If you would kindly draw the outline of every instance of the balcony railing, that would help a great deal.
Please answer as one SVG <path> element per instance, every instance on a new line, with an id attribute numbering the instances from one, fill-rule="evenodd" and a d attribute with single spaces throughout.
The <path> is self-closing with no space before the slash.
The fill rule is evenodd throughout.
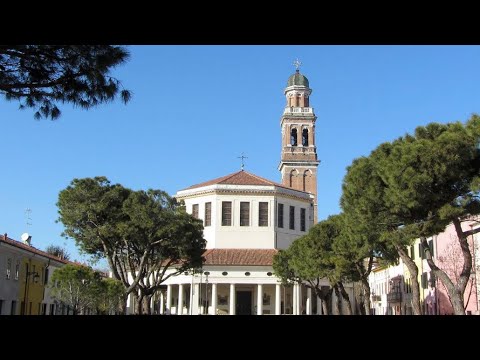
<path id="1" fill-rule="evenodd" d="M 401 301 L 402 297 L 402 293 L 400 292 L 391 292 L 387 294 L 387 302 L 392 303 L 402 302 Z"/>
<path id="2" fill-rule="evenodd" d="M 286 107 L 284 111 L 284 114 L 300 114 L 298 115 L 307 114 L 313 114 L 313 108 L 309 107 Z"/>

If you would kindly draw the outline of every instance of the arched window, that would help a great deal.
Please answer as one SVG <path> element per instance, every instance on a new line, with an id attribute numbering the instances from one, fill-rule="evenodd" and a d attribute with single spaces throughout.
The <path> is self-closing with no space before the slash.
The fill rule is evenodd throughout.
<path id="1" fill-rule="evenodd" d="M 292 146 L 297 146 L 297 129 L 295 128 L 294 127 L 291 131 L 291 137 L 290 142 Z"/>
<path id="2" fill-rule="evenodd" d="M 296 174 L 296 170 L 294 169 L 293 171 L 292 169 L 289 175 L 289 185 L 290 187 L 294 187 L 294 178 Z"/>
<path id="3" fill-rule="evenodd" d="M 309 145 L 308 142 L 308 129 L 306 128 L 304 128 L 302 132 L 302 144 L 303 146 L 307 146 Z"/>
<path id="4" fill-rule="evenodd" d="M 308 191 L 309 188 L 310 190 L 310 186 L 312 179 L 312 173 L 310 170 L 306 170 L 303 174 L 303 183 L 302 185 L 303 191 Z"/>

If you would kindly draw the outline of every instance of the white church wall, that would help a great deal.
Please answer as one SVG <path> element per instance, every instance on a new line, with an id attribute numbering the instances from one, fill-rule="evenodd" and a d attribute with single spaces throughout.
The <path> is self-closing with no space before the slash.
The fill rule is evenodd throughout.
<path id="1" fill-rule="evenodd" d="M 301 201 L 295 199 L 279 196 L 277 198 L 277 212 L 278 210 L 278 204 L 284 204 L 283 219 L 283 228 L 278 227 L 278 221 L 276 218 L 276 229 L 277 235 L 276 244 L 276 248 L 281 249 L 285 249 L 289 247 L 294 240 L 308 233 L 312 223 L 309 218 L 311 215 L 311 208 L 310 203 Z M 290 206 L 295 206 L 294 230 L 290 229 Z M 305 231 L 301 231 L 301 208 L 305 209 L 306 213 L 305 224 Z"/>
<path id="2" fill-rule="evenodd" d="M 217 248 L 235 248 L 268 249 L 274 248 L 274 196 L 240 195 L 229 195 L 217 195 L 216 202 L 216 233 L 215 244 Z M 222 201 L 232 201 L 232 226 L 222 226 Z M 250 203 L 250 207 L 249 226 L 240 226 L 240 202 L 246 202 Z M 268 202 L 268 226 L 259 226 L 259 202 Z"/>
<path id="3" fill-rule="evenodd" d="M 204 237 L 207 242 L 206 248 L 216 248 L 215 235 L 215 231 L 217 224 L 217 217 L 213 214 L 217 214 L 217 210 L 216 195 L 212 194 L 211 195 L 207 195 L 190 198 L 184 199 L 187 213 L 192 214 L 194 204 L 199 204 L 199 219 L 203 220 L 204 230 Z M 211 226 L 205 226 L 205 204 L 209 202 L 211 203 Z"/>

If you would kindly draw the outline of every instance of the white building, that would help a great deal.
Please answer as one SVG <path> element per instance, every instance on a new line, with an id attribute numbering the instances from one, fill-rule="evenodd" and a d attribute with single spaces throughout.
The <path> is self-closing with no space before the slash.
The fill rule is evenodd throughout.
<path id="1" fill-rule="evenodd" d="M 204 264 L 200 274 L 187 273 L 169 278 L 164 282 L 165 288 L 158 301 L 159 313 L 176 314 L 312 314 L 321 312 L 320 300 L 315 297 L 311 290 L 302 285 L 283 287 L 278 278 L 273 275 L 272 260 L 278 249 L 286 249 L 294 240 L 307 233 L 316 220 L 317 169 L 319 162 L 317 158 L 314 133 L 316 117 L 309 103 L 310 90 L 308 79 L 297 71 L 288 80 L 285 94 L 287 103 L 280 120 L 282 145 L 281 160 L 278 168 L 282 176 L 282 185 L 242 170 L 237 172 L 178 191 L 175 197 L 185 202 L 187 212 L 204 221 L 204 237 L 207 241 Z M 130 297 L 127 304 L 130 314 L 135 305 Z M 353 292 L 348 287 L 351 297 Z"/>

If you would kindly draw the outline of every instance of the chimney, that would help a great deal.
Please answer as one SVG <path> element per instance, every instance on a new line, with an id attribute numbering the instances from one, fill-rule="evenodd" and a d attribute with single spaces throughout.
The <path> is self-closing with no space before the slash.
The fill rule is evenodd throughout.
<path id="1" fill-rule="evenodd" d="M 4 240 L 7 240 L 7 233 L 5 233 L 4 236 Z"/>

